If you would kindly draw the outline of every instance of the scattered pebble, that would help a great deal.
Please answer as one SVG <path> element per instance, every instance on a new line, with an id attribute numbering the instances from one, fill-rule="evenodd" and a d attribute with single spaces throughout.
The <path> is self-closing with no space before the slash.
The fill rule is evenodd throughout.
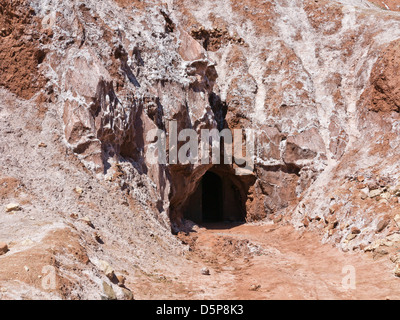
<path id="1" fill-rule="evenodd" d="M 21 208 L 19 204 L 17 203 L 12 203 L 8 204 L 5 208 L 6 212 L 12 212 L 21 210 Z"/>
<path id="2" fill-rule="evenodd" d="M 118 281 L 118 285 L 121 287 L 124 287 L 126 279 L 123 275 L 118 275 L 117 277 Z"/>
<path id="3" fill-rule="evenodd" d="M 356 238 L 357 236 L 357 234 L 351 233 L 346 237 L 347 242 L 348 241 L 350 241 Z"/>
<path id="4" fill-rule="evenodd" d="M 203 275 L 210 275 L 210 272 L 208 268 L 205 267 L 201 269 L 202 276 Z"/>
<path id="5" fill-rule="evenodd" d="M 99 269 L 104 272 L 105 275 L 111 280 L 113 280 L 115 277 L 114 269 L 112 268 L 108 262 L 101 260 L 98 264 Z"/>
<path id="6" fill-rule="evenodd" d="M 70 216 L 72 219 L 77 219 L 78 218 L 78 214 L 74 213 L 71 213 Z"/>
<path id="7" fill-rule="evenodd" d="M 83 189 L 81 187 L 76 187 L 74 190 L 77 194 L 81 195 L 83 193 Z"/>
<path id="8" fill-rule="evenodd" d="M 257 285 L 253 284 L 251 285 L 249 290 L 252 291 L 258 291 L 261 287 L 261 285 Z"/>
<path id="9" fill-rule="evenodd" d="M 90 218 L 86 217 L 84 217 L 80 219 L 82 221 L 92 228 L 94 228 L 94 226 L 91 221 Z"/>

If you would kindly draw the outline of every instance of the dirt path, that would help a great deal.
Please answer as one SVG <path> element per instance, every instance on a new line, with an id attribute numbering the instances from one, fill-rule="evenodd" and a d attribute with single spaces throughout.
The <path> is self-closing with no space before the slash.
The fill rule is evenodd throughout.
<path id="1" fill-rule="evenodd" d="M 162 298 L 183 299 L 376 299 L 400 299 L 400 279 L 393 275 L 393 265 L 387 256 L 374 261 L 367 253 L 344 253 L 329 245 L 322 245 L 317 235 L 309 232 L 299 233 L 290 226 L 264 225 L 255 225 L 247 224 L 232 226 L 213 224 L 185 235 L 178 235 L 182 240 L 191 245 L 192 250 L 188 257 L 188 265 L 177 267 L 180 276 L 162 289 Z M 203 266 L 210 270 L 210 275 L 202 275 L 200 271 Z M 350 278 L 353 271 L 354 277 Z"/>

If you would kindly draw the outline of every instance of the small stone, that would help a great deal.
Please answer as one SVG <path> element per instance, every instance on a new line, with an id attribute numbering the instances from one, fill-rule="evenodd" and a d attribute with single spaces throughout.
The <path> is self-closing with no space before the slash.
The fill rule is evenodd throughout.
<path id="1" fill-rule="evenodd" d="M 373 256 L 373 260 L 376 260 L 388 254 L 388 251 L 387 251 L 383 249 L 378 249 L 374 251 Z"/>
<path id="2" fill-rule="evenodd" d="M 361 231 L 356 227 L 352 227 L 351 229 L 351 233 L 357 235 L 361 233 Z"/>
<path id="3" fill-rule="evenodd" d="M 210 275 L 210 272 L 208 268 L 205 267 L 201 269 L 202 276 L 203 275 Z"/>
<path id="4" fill-rule="evenodd" d="M 359 246 L 360 250 L 365 251 L 365 249 L 369 246 L 366 244 L 360 244 Z"/>
<path id="5" fill-rule="evenodd" d="M 333 216 L 329 216 L 326 220 L 328 224 L 327 229 L 330 230 L 334 229 L 336 228 L 338 224 L 338 219 L 337 221 L 336 215 L 331 215 Z"/>
<path id="6" fill-rule="evenodd" d="M 274 223 L 276 224 L 282 221 L 283 217 L 284 216 L 280 215 L 278 216 L 274 219 L 273 220 Z"/>
<path id="7" fill-rule="evenodd" d="M 78 194 L 81 195 L 83 193 L 83 189 L 79 187 L 77 187 L 73 190 Z"/>
<path id="8" fill-rule="evenodd" d="M 349 227 L 349 223 L 341 223 L 340 228 L 341 231 L 343 231 Z"/>
<path id="9" fill-rule="evenodd" d="M 106 296 L 106 300 L 117 300 L 116 294 L 115 293 L 113 289 L 110 285 L 103 281 L 102 286 L 103 284 L 103 292 Z"/>
<path id="10" fill-rule="evenodd" d="M 105 275 L 111 280 L 113 280 L 115 277 L 114 269 L 112 268 L 108 262 L 101 260 L 98 264 L 99 269 L 104 272 Z"/>
<path id="11" fill-rule="evenodd" d="M 390 258 L 390 259 L 393 263 L 397 263 L 400 262 L 400 253 L 395 253 L 397 254 L 393 254 Z"/>
<path id="12" fill-rule="evenodd" d="M 385 229 L 388 225 L 390 221 L 389 219 L 384 219 L 380 221 L 377 226 L 376 232 L 379 233 Z"/>
<path id="13" fill-rule="evenodd" d="M 368 184 L 368 188 L 371 190 L 375 190 L 379 189 L 379 184 L 375 181 L 369 181 Z"/>
<path id="14" fill-rule="evenodd" d="M 6 212 L 12 212 L 21 210 L 21 208 L 19 204 L 17 203 L 12 203 L 8 204 L 5 208 Z"/>
<path id="15" fill-rule="evenodd" d="M 94 228 L 94 226 L 91 221 L 90 218 L 86 217 L 84 217 L 80 219 L 82 221 L 92 228 Z"/>
<path id="16" fill-rule="evenodd" d="M 6 243 L 2 242 L 0 242 L 0 255 L 6 254 L 9 251 L 8 246 Z"/>
<path id="17" fill-rule="evenodd" d="M 134 300 L 134 298 L 133 294 L 130 290 L 126 288 L 122 288 L 122 291 L 124 295 L 126 301 L 127 300 Z"/>
<path id="18" fill-rule="evenodd" d="M 122 287 L 125 285 L 126 278 L 122 275 L 119 275 L 117 276 L 118 284 L 121 288 Z"/>
<path id="19" fill-rule="evenodd" d="M 346 238 L 347 241 L 350 241 L 357 237 L 357 234 L 350 233 Z"/>
<path id="20" fill-rule="evenodd" d="M 336 228 L 338 224 L 337 220 L 336 222 L 329 223 L 327 227 L 328 230 L 332 230 Z"/>
<path id="21" fill-rule="evenodd" d="M 397 214 L 394 218 L 394 220 L 399 228 L 400 228 L 400 214 Z"/>
<path id="22" fill-rule="evenodd" d="M 368 198 L 368 195 L 363 193 L 361 196 L 361 199 L 364 200 Z"/>
<path id="23" fill-rule="evenodd" d="M 374 189 L 376 190 L 371 190 L 368 195 L 370 199 L 371 198 L 374 198 L 382 194 L 383 192 L 383 191 L 379 189 Z"/>
<path id="24" fill-rule="evenodd" d="M 358 176 L 357 178 L 358 182 L 364 182 L 365 178 L 364 176 Z"/>
<path id="25" fill-rule="evenodd" d="M 400 187 L 398 184 L 398 186 L 390 188 L 390 191 L 394 196 L 399 197 L 400 195 Z"/>
<path id="26" fill-rule="evenodd" d="M 37 146 L 41 148 L 45 148 L 48 146 L 44 143 L 42 142 Z"/>
<path id="27" fill-rule="evenodd" d="M 391 242 L 396 243 L 400 243 L 400 234 L 399 232 L 395 232 L 393 233 L 388 235 L 386 239 Z"/>
<path id="28" fill-rule="evenodd" d="M 24 270 L 27 272 L 29 272 L 29 270 L 30 270 L 28 266 L 24 266 Z"/>
<path id="29" fill-rule="evenodd" d="M 261 285 L 258 285 L 252 284 L 249 289 L 251 291 L 258 291 L 261 287 Z"/>
<path id="30" fill-rule="evenodd" d="M 95 240 L 100 243 L 103 244 L 104 243 L 100 236 L 96 231 L 94 234 L 94 236 Z"/>
<path id="31" fill-rule="evenodd" d="M 391 194 L 389 192 L 385 192 L 380 195 L 381 199 L 389 200 L 391 198 Z"/>
<path id="32" fill-rule="evenodd" d="M 329 208 L 329 213 L 332 214 L 333 214 L 340 209 L 340 205 L 339 204 L 335 204 Z"/>
<path id="33" fill-rule="evenodd" d="M 400 264 L 398 263 L 397 262 L 394 272 L 395 276 L 400 277 Z"/>

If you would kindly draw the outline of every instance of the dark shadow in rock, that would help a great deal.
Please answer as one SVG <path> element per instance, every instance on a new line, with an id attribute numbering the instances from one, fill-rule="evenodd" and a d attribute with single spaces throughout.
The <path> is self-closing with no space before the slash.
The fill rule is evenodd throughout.
<path id="1" fill-rule="evenodd" d="M 206 172 L 197 183 L 194 193 L 189 196 L 184 206 L 184 218 L 199 224 L 207 223 L 226 222 L 245 223 L 247 214 L 246 209 L 247 196 L 249 188 L 255 183 L 255 176 L 236 176 L 233 168 L 229 165 L 215 165 Z"/>

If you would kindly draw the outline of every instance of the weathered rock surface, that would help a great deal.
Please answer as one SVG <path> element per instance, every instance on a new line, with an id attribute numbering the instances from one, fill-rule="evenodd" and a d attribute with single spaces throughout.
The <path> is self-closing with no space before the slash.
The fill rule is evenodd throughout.
<path id="1" fill-rule="evenodd" d="M 170 262 L 186 250 L 172 234 L 185 228 L 185 212 L 205 173 L 211 169 L 231 181 L 232 192 L 245 213 L 243 217 L 248 222 L 264 219 L 278 223 L 288 222 L 320 233 L 323 240 L 346 250 L 389 243 L 393 246 L 398 243 L 400 166 L 399 107 L 400 20 L 397 1 L 342 0 L 338 1 L 283 0 L 279 1 L 130 1 L 120 0 L 88 1 L 72 0 L 64 1 L 14 0 L 0 4 L 0 136 L 0 199 L 3 206 L 16 200 L 33 219 L 28 223 L 23 215 L 0 215 L 3 237 L 20 245 L 24 250 L 2 256 L 3 261 L 25 260 L 31 249 L 37 262 L 29 272 L 40 272 L 41 262 L 57 267 L 58 285 L 46 294 L 70 298 L 93 297 L 101 280 L 101 268 L 91 261 L 112 261 L 116 270 L 138 267 L 141 271 L 151 273 L 159 261 Z M 164 130 L 169 138 L 171 120 L 176 120 L 178 129 L 254 129 L 257 134 L 255 167 L 249 176 L 235 176 L 237 165 L 171 164 L 151 164 L 145 156 L 150 147 L 146 136 L 154 129 Z M 87 289 L 83 289 L 71 275 L 85 269 Z M 38 235 L 27 249 L 20 244 L 27 235 Z M 19 279 L 42 291 L 39 280 Z M 101 243 L 93 238 L 93 228 L 102 233 Z M 65 241 L 54 239 L 52 232 L 60 232 Z M 59 246 L 55 254 L 52 244 Z"/>

